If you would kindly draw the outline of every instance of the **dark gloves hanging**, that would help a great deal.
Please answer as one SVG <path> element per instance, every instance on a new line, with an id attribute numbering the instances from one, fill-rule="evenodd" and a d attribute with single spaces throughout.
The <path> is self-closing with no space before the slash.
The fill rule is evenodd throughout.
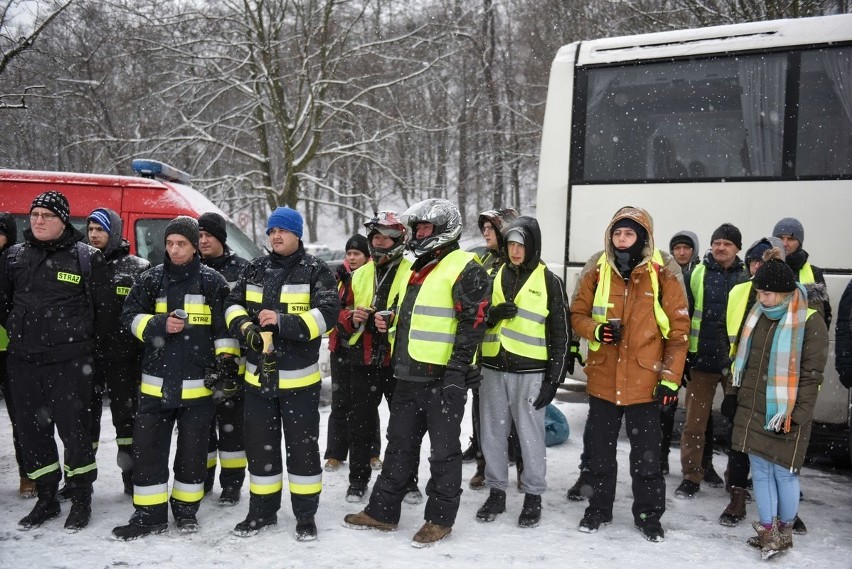
<path id="1" fill-rule="evenodd" d="M 247 347 L 251 350 L 258 353 L 262 352 L 263 348 L 263 340 L 261 334 L 261 327 L 258 325 L 253 323 L 245 324 L 242 329 Z"/>
<path id="2" fill-rule="evenodd" d="M 576 339 L 572 339 L 570 343 L 567 368 L 569 374 L 573 374 L 575 370 L 575 362 L 579 362 L 581 366 L 586 365 L 580 351 L 580 342 Z"/>
<path id="3" fill-rule="evenodd" d="M 539 410 L 551 403 L 557 393 L 558 385 L 545 381 L 543 381 L 539 392 L 538 396 L 533 403 L 534 410 Z"/>
<path id="4" fill-rule="evenodd" d="M 653 393 L 654 398 L 664 407 L 676 407 L 678 402 L 678 386 L 672 382 L 661 380 L 655 387 Z"/>
<path id="5" fill-rule="evenodd" d="M 213 398 L 219 400 L 226 400 L 238 394 L 242 386 L 239 376 L 239 367 L 236 358 L 220 355 L 215 357 L 214 368 L 205 378 L 205 386 L 213 391 Z"/>

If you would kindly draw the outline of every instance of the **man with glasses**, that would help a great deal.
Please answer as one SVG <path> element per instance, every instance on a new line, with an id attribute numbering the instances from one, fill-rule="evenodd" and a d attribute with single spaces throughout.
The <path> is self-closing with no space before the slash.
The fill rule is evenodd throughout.
<path id="1" fill-rule="evenodd" d="M 88 525 L 91 513 L 92 484 L 97 476 L 97 468 L 87 424 L 90 405 L 93 361 L 93 343 L 96 311 L 91 300 L 91 288 L 105 282 L 107 265 L 101 251 L 79 242 L 84 236 L 70 224 L 70 206 L 64 195 L 56 191 L 48 191 L 36 197 L 31 206 L 30 227 L 24 231 L 25 242 L 9 248 L 0 261 L 0 322 L 8 331 L 8 382 L 15 404 L 15 418 L 19 431 L 25 469 L 28 477 L 36 481 L 38 500 L 31 512 L 19 521 L 20 529 L 29 530 L 59 516 L 60 504 L 57 495 L 62 473 L 54 432 L 54 424 L 65 449 L 65 475 L 73 504 L 64 527 L 69 531 L 79 531 Z"/>

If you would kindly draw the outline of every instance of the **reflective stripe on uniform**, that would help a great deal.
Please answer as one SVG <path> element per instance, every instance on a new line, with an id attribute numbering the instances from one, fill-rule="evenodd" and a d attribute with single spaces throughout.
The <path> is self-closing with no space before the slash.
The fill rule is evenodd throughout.
<path id="1" fill-rule="evenodd" d="M 208 469 L 213 468 L 218 464 L 218 455 L 216 450 L 208 452 L 206 465 Z"/>
<path id="2" fill-rule="evenodd" d="M 281 492 L 283 485 L 283 474 L 279 474 L 270 476 L 259 476 L 250 473 L 250 482 L 249 484 L 250 492 L 257 495 L 268 495 Z"/>
<path id="3" fill-rule="evenodd" d="M 144 336 L 143 338 L 144 331 L 149 321 L 153 318 L 153 314 L 137 314 L 133 319 L 131 323 L 131 331 L 135 337 L 139 339 L 140 341 L 144 341 Z"/>
<path id="4" fill-rule="evenodd" d="M 278 376 L 278 385 L 279 389 L 293 389 L 312 385 L 321 381 L 321 377 L 318 363 L 317 363 L 302 369 L 292 370 L 277 370 Z M 257 364 L 246 362 L 245 379 L 246 382 L 256 387 L 260 387 L 260 381 Z"/>
<path id="5" fill-rule="evenodd" d="M 317 308 L 312 308 L 307 312 L 300 314 L 300 318 L 304 321 L 309 330 L 309 339 L 312 340 L 317 338 L 326 332 L 327 328 L 322 312 Z"/>
<path id="6" fill-rule="evenodd" d="M 263 287 L 255 285 L 247 284 L 245 294 L 246 301 L 261 304 L 263 299 Z"/>
<path id="7" fill-rule="evenodd" d="M 177 500 L 193 503 L 196 502 L 200 502 L 204 495 L 204 483 L 187 483 L 175 480 L 172 489 L 172 497 Z"/>
<path id="8" fill-rule="evenodd" d="M 691 276 L 689 285 L 693 296 L 693 315 L 691 319 L 688 351 L 691 353 L 697 353 L 700 330 L 703 313 L 704 285 L 705 265 L 702 263 L 694 268 Z"/>
<path id="9" fill-rule="evenodd" d="M 59 470 L 60 466 L 59 462 L 56 462 L 49 465 L 45 466 L 27 474 L 27 477 L 32 480 L 36 480 L 40 477 L 47 473 Z"/>
<path id="10" fill-rule="evenodd" d="M 230 338 L 224 338 L 222 339 L 218 339 L 214 341 L 215 353 L 216 355 L 225 354 L 230 354 L 239 357 L 240 355 L 240 348 L 239 343 L 236 339 Z"/>
<path id="11" fill-rule="evenodd" d="M 165 483 L 146 486 L 140 486 L 134 485 L 133 490 L 133 500 L 134 506 L 153 506 L 168 503 L 168 485 Z"/>
<path id="12" fill-rule="evenodd" d="M 140 392 L 147 395 L 155 397 L 162 398 L 162 393 L 163 379 L 161 378 L 149 375 L 143 373 L 140 388 Z"/>
<path id="13" fill-rule="evenodd" d="M 238 305 L 230 305 L 225 311 L 225 321 L 227 326 L 229 327 L 234 319 L 238 317 L 243 316 L 248 317 L 249 315 L 245 307 Z"/>
<path id="14" fill-rule="evenodd" d="M 304 495 L 311 495 L 320 493 L 322 489 L 322 473 L 311 476 L 296 475 L 288 472 L 289 484 L 289 489 L 291 494 Z"/>
<path id="15" fill-rule="evenodd" d="M 247 460 L 245 451 L 220 451 L 219 454 L 221 466 L 223 468 L 243 468 L 247 466 Z"/>
<path id="16" fill-rule="evenodd" d="M 71 469 L 67 464 L 64 467 L 64 471 L 66 479 L 70 478 L 90 472 L 97 470 L 97 466 L 96 462 L 94 462 L 89 464 L 75 469 Z"/>

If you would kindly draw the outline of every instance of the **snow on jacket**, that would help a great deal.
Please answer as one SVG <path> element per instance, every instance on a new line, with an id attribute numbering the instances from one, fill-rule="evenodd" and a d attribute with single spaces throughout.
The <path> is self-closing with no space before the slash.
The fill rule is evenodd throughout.
<path id="1" fill-rule="evenodd" d="M 826 326 L 819 314 L 815 312 L 808 319 L 805 326 L 804 342 L 800 359 L 800 371 L 797 395 L 792 414 L 792 425 L 789 433 L 780 433 L 765 430 L 766 418 L 766 389 L 770 349 L 778 322 L 761 315 L 754 329 L 747 362 L 740 387 L 728 387 L 725 393 L 736 393 L 738 405 L 733 423 L 732 448 L 739 451 L 756 455 L 796 472 L 801 469 L 809 442 L 814 410 L 828 354 L 829 341 Z M 811 308 L 815 308 L 814 304 L 809 302 Z"/>
<path id="2" fill-rule="evenodd" d="M 678 384 L 682 375 L 688 344 L 689 322 L 686 298 L 680 268 L 672 256 L 662 251 L 663 266 L 659 267 L 660 303 L 669 320 L 670 330 L 668 339 L 664 339 L 656 321 L 654 311 L 654 297 L 649 270 L 657 270 L 650 263 L 654 250 L 653 223 L 647 212 L 638 208 L 622 208 L 612 219 L 604 234 L 607 263 L 604 269 L 612 271 L 609 302 L 613 305 L 607 311 L 606 318 L 622 318 L 622 340 L 616 345 L 601 344 L 598 350 L 589 352 L 584 370 L 588 379 L 587 393 L 620 406 L 650 402 L 654 400 L 653 389 L 661 379 Z M 594 331 L 600 323 L 591 318 L 595 293 L 600 278 L 598 260 L 603 252 L 598 252 L 590 258 L 581 272 L 575 294 L 570 307 L 573 332 L 589 341 L 595 341 Z M 648 241 L 643 252 L 644 256 L 625 281 L 616 268 L 610 235 L 615 222 L 625 217 L 629 217 L 642 225 L 648 232 Z"/>

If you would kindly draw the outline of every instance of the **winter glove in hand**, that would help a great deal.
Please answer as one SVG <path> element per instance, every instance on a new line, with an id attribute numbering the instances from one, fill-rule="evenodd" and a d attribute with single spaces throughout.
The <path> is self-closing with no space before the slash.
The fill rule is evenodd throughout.
<path id="1" fill-rule="evenodd" d="M 567 368 L 569 374 L 573 374 L 575 370 L 575 362 L 579 362 L 581 366 L 586 365 L 580 352 L 580 344 L 579 340 L 571 339 L 568 357 L 568 363 Z"/>
<path id="2" fill-rule="evenodd" d="M 472 367 L 465 376 L 465 384 L 467 388 L 472 389 L 477 389 L 480 385 L 483 378 L 480 367 Z"/>
<path id="3" fill-rule="evenodd" d="M 262 352 L 263 348 L 263 340 L 261 334 L 261 327 L 252 323 L 248 323 L 243 325 L 242 329 L 247 347 L 251 350 L 258 353 Z"/>
<path id="4" fill-rule="evenodd" d="M 465 372 L 453 369 L 447 369 L 445 372 L 442 383 L 442 393 L 446 393 L 450 390 L 458 390 L 462 393 L 466 392 L 466 376 Z"/>
<path id="5" fill-rule="evenodd" d="M 667 407 L 676 407 L 678 400 L 678 386 L 672 382 L 661 380 L 654 389 L 653 395 L 662 406 Z"/>
<path id="6" fill-rule="evenodd" d="M 518 311 L 517 306 L 511 302 L 505 302 L 498 305 L 494 305 L 489 308 L 487 314 L 487 322 L 495 326 L 499 321 L 506 319 L 510 319 L 516 316 Z"/>
<path id="7" fill-rule="evenodd" d="M 242 387 L 239 376 L 239 366 L 236 358 L 232 357 L 218 356 L 216 360 L 216 370 L 218 377 L 218 381 L 216 387 L 218 391 L 221 391 L 221 399 L 227 399 L 236 395 Z"/>
<path id="8" fill-rule="evenodd" d="M 733 419 L 735 415 L 737 407 L 737 394 L 725 394 L 720 410 L 722 415 L 730 419 Z"/>
<path id="9" fill-rule="evenodd" d="M 617 344 L 621 338 L 621 334 L 620 330 L 616 330 L 613 326 L 608 323 L 606 324 L 599 324 L 595 331 L 595 336 L 596 340 L 604 344 Z"/>
<path id="10" fill-rule="evenodd" d="M 534 409 L 539 410 L 551 403 L 555 396 L 558 386 L 549 382 L 543 381 L 538 396 L 533 403 Z"/>

